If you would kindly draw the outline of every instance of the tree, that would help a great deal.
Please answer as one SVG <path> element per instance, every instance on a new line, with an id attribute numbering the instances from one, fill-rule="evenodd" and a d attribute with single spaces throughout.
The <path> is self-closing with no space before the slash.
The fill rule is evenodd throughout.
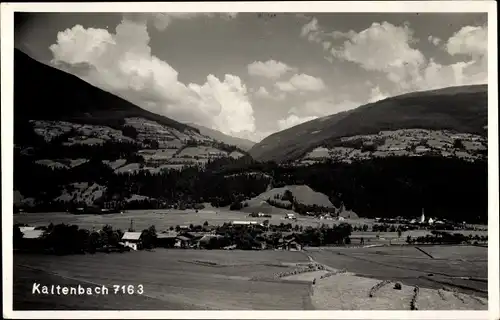
<path id="1" fill-rule="evenodd" d="M 242 203 L 238 201 L 233 202 L 230 206 L 230 210 L 237 211 L 237 210 L 241 210 L 243 207 Z"/>
<path id="2" fill-rule="evenodd" d="M 209 225 L 208 221 L 205 221 L 203 224 L 204 228 L 205 227 Z"/>
<path id="3" fill-rule="evenodd" d="M 293 194 L 290 190 L 286 189 L 288 190 L 285 190 L 283 196 L 282 195 L 282 200 L 287 201 L 293 202 L 294 198 L 293 200 Z"/>
<path id="4" fill-rule="evenodd" d="M 143 230 L 141 235 L 142 239 L 143 247 L 146 249 L 150 249 L 154 248 L 156 244 L 157 236 L 156 229 L 154 225 L 152 225 L 147 229 Z"/>
<path id="5" fill-rule="evenodd" d="M 409 245 L 410 244 L 412 243 L 412 239 L 411 235 L 408 235 L 406 239 L 406 241 Z"/>
<path id="6" fill-rule="evenodd" d="M 21 242 L 23 238 L 23 234 L 21 231 L 19 226 L 14 226 L 13 235 L 13 244 L 14 248 L 18 248 L 19 247 Z"/>
<path id="7" fill-rule="evenodd" d="M 130 126 L 125 126 L 122 128 L 122 132 L 124 136 L 129 137 L 135 140 L 136 138 L 137 140 L 138 133 L 136 129 L 134 127 Z"/>
<path id="8" fill-rule="evenodd" d="M 398 231 L 398 238 L 400 238 L 402 234 L 402 233 L 401 229 L 398 229 L 397 233 Z"/>
<path id="9" fill-rule="evenodd" d="M 462 140 L 458 139 L 456 139 L 453 144 L 453 148 L 462 150 L 463 149 L 465 148 L 463 143 Z"/>

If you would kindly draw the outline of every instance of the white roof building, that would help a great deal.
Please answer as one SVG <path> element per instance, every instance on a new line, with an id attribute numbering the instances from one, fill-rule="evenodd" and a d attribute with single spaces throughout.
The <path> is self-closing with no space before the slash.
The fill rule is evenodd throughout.
<path id="1" fill-rule="evenodd" d="M 37 239 L 41 237 L 43 235 L 44 231 L 45 230 L 36 230 L 32 229 L 34 230 L 25 230 L 23 233 L 23 238 L 28 239 Z"/>
<path id="2" fill-rule="evenodd" d="M 142 233 L 143 232 L 125 232 L 123 236 L 122 235 L 122 240 L 127 241 L 139 241 L 141 237 Z"/>

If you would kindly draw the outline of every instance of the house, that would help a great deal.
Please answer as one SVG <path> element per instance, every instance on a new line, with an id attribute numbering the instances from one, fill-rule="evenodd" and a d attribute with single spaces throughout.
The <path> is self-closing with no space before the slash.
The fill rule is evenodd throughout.
<path id="1" fill-rule="evenodd" d="M 30 231 L 35 230 L 35 227 L 29 226 L 21 226 L 23 227 L 19 227 L 20 230 L 23 234 L 26 231 Z"/>
<path id="2" fill-rule="evenodd" d="M 285 239 L 279 243 L 278 248 L 278 249 L 282 250 L 297 251 L 301 251 L 302 249 L 302 245 L 297 241 L 295 237 L 291 237 L 293 238 Z"/>
<path id="3" fill-rule="evenodd" d="M 32 229 L 25 229 L 24 232 L 21 228 L 21 232 L 23 232 L 23 239 L 37 239 L 41 238 L 44 233 L 44 230 L 35 230 L 34 228 Z"/>
<path id="4" fill-rule="evenodd" d="M 45 230 L 39 230 L 31 229 L 31 227 L 26 227 L 23 232 L 23 227 L 19 228 L 21 229 L 23 233 L 23 237 L 20 243 L 20 247 L 24 249 L 25 250 L 32 251 L 36 251 L 43 250 L 44 247 L 43 242 L 43 237 Z"/>
<path id="5" fill-rule="evenodd" d="M 134 250 L 140 250 L 142 247 L 142 232 L 125 232 L 121 239 L 121 244 Z"/>
<path id="6" fill-rule="evenodd" d="M 232 224 L 232 226 L 259 226 L 263 227 L 263 226 L 260 222 L 256 221 L 234 221 L 230 224 Z"/>
<path id="7" fill-rule="evenodd" d="M 157 233 L 156 246 L 158 247 L 169 248 L 173 248 L 175 245 L 178 234 L 175 232 L 163 232 L 158 234 Z"/>
<path id="8" fill-rule="evenodd" d="M 197 241 L 197 247 L 200 248 L 204 248 L 211 247 L 213 239 L 217 240 L 216 243 L 220 241 L 218 240 L 224 239 L 224 236 L 220 235 L 215 235 L 207 234 Z M 218 244 L 214 244 L 217 246 L 218 246 Z"/>
<path id="9" fill-rule="evenodd" d="M 295 214 L 289 213 L 288 212 L 285 216 L 285 219 L 296 220 Z"/>
<path id="10" fill-rule="evenodd" d="M 187 248 L 191 247 L 192 243 L 192 239 L 188 237 L 180 235 L 182 236 L 176 236 L 174 247 L 179 248 Z"/>

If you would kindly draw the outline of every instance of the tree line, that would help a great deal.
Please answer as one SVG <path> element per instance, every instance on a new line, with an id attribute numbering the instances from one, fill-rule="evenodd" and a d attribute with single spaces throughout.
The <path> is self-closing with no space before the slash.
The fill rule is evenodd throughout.
<path id="1" fill-rule="evenodd" d="M 350 244 L 350 237 L 352 230 L 352 226 L 346 223 L 333 226 L 323 226 L 316 228 L 310 227 L 293 229 L 291 225 L 282 224 L 278 225 L 252 226 L 235 226 L 225 223 L 223 225 L 214 227 L 214 232 L 220 237 L 212 237 L 208 243 L 202 245 L 208 249 L 220 249 L 229 246 L 244 250 L 261 249 L 263 243 L 268 248 L 278 248 L 284 238 L 293 238 L 302 245 L 317 246 Z M 123 252 L 128 249 L 120 243 L 124 233 L 119 229 L 114 229 L 109 225 L 104 226 L 101 230 L 91 230 L 80 228 L 76 225 L 60 224 L 55 225 L 51 223 L 46 227 L 37 227 L 44 232 L 39 239 L 24 239 L 19 224 L 14 225 L 13 233 L 14 237 L 13 241 L 14 249 L 27 252 L 43 253 L 60 255 L 93 253 L 100 252 Z M 151 226 L 141 232 L 142 249 L 151 249 L 159 246 L 158 235 L 155 226 Z M 208 226 L 208 221 L 202 226 L 191 226 L 185 232 L 189 237 L 189 232 L 199 232 Z M 183 235 L 180 226 L 169 228 Z M 284 232 L 293 233 L 284 236 Z"/>

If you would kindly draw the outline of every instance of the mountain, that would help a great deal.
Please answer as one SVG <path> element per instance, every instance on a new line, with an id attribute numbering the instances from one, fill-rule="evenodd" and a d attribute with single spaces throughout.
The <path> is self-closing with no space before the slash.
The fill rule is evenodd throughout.
<path id="1" fill-rule="evenodd" d="M 274 161 L 279 162 L 294 161 L 302 158 L 312 151 L 331 152 L 333 147 L 341 147 L 344 138 L 366 136 L 371 139 L 382 131 L 393 132 L 397 135 L 404 136 L 410 134 L 404 130 L 413 129 L 423 129 L 412 131 L 417 132 L 427 131 L 426 136 L 444 132 L 447 140 L 452 133 L 471 134 L 471 140 L 475 141 L 476 137 L 486 137 L 487 113 L 487 85 L 473 85 L 467 86 L 451 87 L 437 90 L 409 93 L 365 105 L 352 110 L 316 119 L 273 134 L 255 145 L 249 150 L 250 156 L 259 161 Z M 448 143 L 446 140 L 439 143 Z"/>
<path id="2" fill-rule="evenodd" d="M 149 112 L 127 101 L 88 83 L 73 75 L 38 62 L 19 50 L 15 48 L 14 59 L 14 120 L 57 120 L 100 125 L 99 124 L 115 126 L 123 124 L 124 118 L 142 118 L 159 123 L 182 132 L 188 130 L 199 132 L 198 130 L 176 121 L 160 115 Z"/>
<path id="3" fill-rule="evenodd" d="M 236 146 L 242 150 L 247 151 L 252 148 L 255 142 L 245 139 L 235 137 L 227 135 L 219 131 L 202 126 L 197 124 L 189 123 L 188 125 L 192 127 L 197 128 L 202 135 L 207 136 L 215 140 L 220 141 L 226 144 Z"/>

